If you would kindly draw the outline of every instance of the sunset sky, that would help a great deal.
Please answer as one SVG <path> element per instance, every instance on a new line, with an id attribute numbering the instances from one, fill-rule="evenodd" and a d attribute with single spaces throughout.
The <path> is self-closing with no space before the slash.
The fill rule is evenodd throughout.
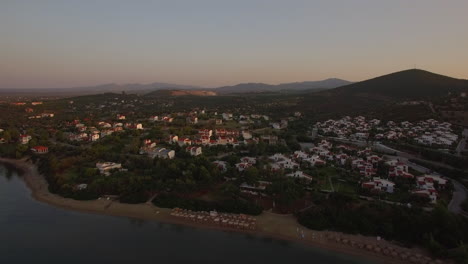
<path id="1" fill-rule="evenodd" d="M 138 1 L 118 0 L 59 0 L 55 1 L 37 0 L 1 0 L 0 8 L 0 88 L 47 88 L 84 86 L 108 83 L 138 83 L 165 82 L 212 87 L 247 82 L 277 83 L 318 80 L 333 77 L 356 81 L 414 67 L 454 77 L 468 79 L 468 0 L 462 0 L 366 0 L 318 1 L 234 0 Z"/>

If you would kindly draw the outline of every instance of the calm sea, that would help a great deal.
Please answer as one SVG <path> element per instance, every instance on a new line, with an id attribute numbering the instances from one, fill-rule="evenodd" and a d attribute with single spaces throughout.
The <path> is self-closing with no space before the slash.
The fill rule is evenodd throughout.
<path id="1" fill-rule="evenodd" d="M 30 197 L 30 192 L 15 171 L 0 165 L 0 264 L 19 263 L 47 264 L 56 263 L 180 263 L 258 263 L 280 264 L 291 263 L 336 264 L 353 263 L 372 263 L 358 258 L 319 249 L 311 248 L 298 244 L 269 238 L 222 231 L 208 230 L 121 217 L 98 215 L 69 211 L 40 203 Z"/>

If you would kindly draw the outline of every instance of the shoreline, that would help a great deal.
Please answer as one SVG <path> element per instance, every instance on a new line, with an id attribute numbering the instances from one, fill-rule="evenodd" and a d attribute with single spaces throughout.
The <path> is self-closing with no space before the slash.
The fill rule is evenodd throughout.
<path id="1" fill-rule="evenodd" d="M 362 258 L 371 261 L 384 264 L 397 263 L 412 263 L 411 258 L 417 256 L 427 261 L 422 263 L 440 263 L 426 257 L 426 252 L 421 249 L 410 249 L 401 247 L 391 242 L 383 240 L 377 241 L 376 237 L 367 237 L 359 235 L 352 235 L 329 231 L 315 231 L 299 225 L 294 217 L 290 215 L 281 215 L 268 212 L 264 212 L 260 215 L 255 217 L 257 221 L 257 230 L 245 230 L 204 224 L 185 220 L 171 215 L 172 209 L 155 207 L 152 203 L 136 204 L 125 204 L 105 199 L 86 201 L 80 201 L 62 197 L 48 192 L 48 184 L 43 176 L 39 174 L 35 165 L 30 162 L 23 160 L 0 158 L 0 163 L 10 164 L 20 171 L 20 175 L 26 184 L 33 198 L 37 201 L 68 210 L 100 214 L 149 220 L 165 223 L 183 225 L 198 228 L 204 228 L 221 231 L 241 233 L 293 242 L 320 249 Z M 382 249 L 390 248 L 398 252 L 398 256 L 393 256 L 372 250 L 377 246 Z M 401 256 L 403 254 L 407 256 L 404 260 Z M 304 237 L 300 237 L 303 231 Z M 366 247 L 372 244 L 372 248 Z"/>

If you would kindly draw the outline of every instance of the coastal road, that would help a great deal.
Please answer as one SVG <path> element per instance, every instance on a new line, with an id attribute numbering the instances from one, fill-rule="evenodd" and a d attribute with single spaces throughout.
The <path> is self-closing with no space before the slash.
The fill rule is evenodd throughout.
<path id="1" fill-rule="evenodd" d="M 461 154 L 461 152 L 465 151 L 466 147 L 466 145 L 468 138 L 468 129 L 466 128 L 463 130 L 462 137 L 456 149 L 456 152 L 459 157 Z"/>
<path id="2" fill-rule="evenodd" d="M 459 182 L 454 180 L 452 180 L 452 181 L 454 188 L 452 199 L 448 206 L 448 210 L 456 214 L 461 214 L 465 216 L 466 212 L 462 209 L 461 205 L 465 200 L 467 197 L 468 191 L 466 187 Z"/>

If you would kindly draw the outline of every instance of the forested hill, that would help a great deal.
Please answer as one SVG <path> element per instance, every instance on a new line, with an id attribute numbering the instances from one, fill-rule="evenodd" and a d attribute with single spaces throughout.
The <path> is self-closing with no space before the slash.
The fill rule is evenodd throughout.
<path id="1" fill-rule="evenodd" d="M 400 99 L 422 99 L 440 96 L 444 96 L 450 93 L 457 93 L 463 91 L 468 91 L 468 80 L 458 79 L 433 73 L 427 71 L 416 69 L 412 69 L 394 73 L 336 88 L 328 91 L 336 95 L 363 95 L 367 97 L 386 97 Z"/>

